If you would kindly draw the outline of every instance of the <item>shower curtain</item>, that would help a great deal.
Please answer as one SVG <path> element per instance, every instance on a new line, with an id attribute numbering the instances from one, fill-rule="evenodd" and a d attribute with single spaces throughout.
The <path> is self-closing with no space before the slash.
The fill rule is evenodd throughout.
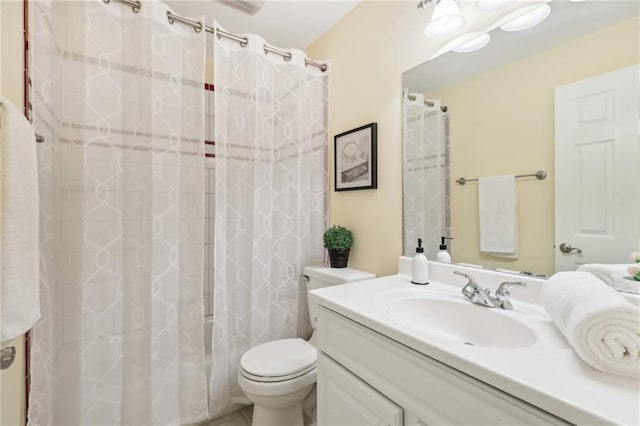
<path id="1" fill-rule="evenodd" d="M 34 121 L 36 131 L 46 137 L 38 147 L 41 208 L 41 272 L 42 318 L 33 329 L 31 347 L 31 386 L 27 421 L 33 425 L 177 425 L 207 418 L 206 380 L 203 339 L 204 131 L 204 84 L 205 34 L 184 25 L 168 24 L 165 4 L 146 0 L 137 14 L 122 4 L 98 0 L 76 1 L 33 1 L 32 5 Z"/>
<path id="2" fill-rule="evenodd" d="M 210 384 L 212 414 L 218 413 L 229 405 L 231 396 L 241 394 L 237 384 L 237 371 L 242 353 L 259 343 L 275 339 L 309 335 L 305 285 L 301 276 L 305 265 L 323 263 L 322 235 L 327 222 L 328 74 L 314 67 L 305 67 L 304 52 L 293 50 L 291 60 L 264 51 L 265 40 L 249 34 L 247 47 L 226 38 L 216 39 L 214 47 L 215 79 L 216 145 L 215 268 L 213 353 L 213 372 Z"/>
<path id="3" fill-rule="evenodd" d="M 425 255 L 430 259 L 434 259 L 439 247 L 441 236 L 450 236 L 449 167 L 449 147 L 448 126 L 449 114 L 441 110 L 439 100 L 425 102 L 423 94 L 410 94 L 405 91 L 403 99 L 403 253 L 407 256 L 414 256 L 418 238 L 424 239 Z"/>

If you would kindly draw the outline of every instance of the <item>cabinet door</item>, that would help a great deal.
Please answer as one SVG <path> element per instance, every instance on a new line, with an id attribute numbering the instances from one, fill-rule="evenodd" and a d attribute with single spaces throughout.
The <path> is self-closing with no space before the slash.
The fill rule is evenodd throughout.
<path id="1" fill-rule="evenodd" d="M 402 409 L 391 401 L 324 354 L 320 352 L 318 362 L 318 426 L 403 426 L 403 416 Z"/>

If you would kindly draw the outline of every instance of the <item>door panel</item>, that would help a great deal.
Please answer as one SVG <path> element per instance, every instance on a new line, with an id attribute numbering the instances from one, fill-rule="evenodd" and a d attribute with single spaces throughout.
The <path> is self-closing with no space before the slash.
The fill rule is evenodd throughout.
<path id="1" fill-rule="evenodd" d="M 640 70 L 639 66 L 633 66 L 556 88 L 555 111 L 555 223 L 556 271 L 573 270 L 585 263 L 629 263 L 629 253 L 638 249 L 640 237 L 640 144 L 639 134 Z M 559 250 L 562 243 L 581 249 L 565 253 Z"/>

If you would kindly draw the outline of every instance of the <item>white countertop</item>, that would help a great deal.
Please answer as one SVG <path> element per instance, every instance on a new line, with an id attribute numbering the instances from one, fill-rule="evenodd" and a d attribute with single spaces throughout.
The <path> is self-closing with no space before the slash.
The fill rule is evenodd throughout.
<path id="1" fill-rule="evenodd" d="M 495 291 L 495 285 L 504 275 L 438 263 L 431 265 L 431 283 L 426 286 L 411 285 L 409 276 L 400 274 L 376 279 L 324 288 L 310 292 L 312 300 L 415 350 L 487 383 L 565 420 L 580 425 L 623 424 L 640 426 L 640 380 L 604 374 L 585 364 L 573 350 L 545 312 L 539 301 L 543 280 L 517 277 L 529 284 L 527 289 L 512 290 L 514 311 L 495 310 L 497 315 L 507 315 L 526 323 L 540 337 L 533 345 L 520 348 L 495 348 L 468 346 L 409 328 L 388 318 L 383 303 L 392 295 L 400 293 L 415 294 L 424 297 L 430 293 L 439 296 L 462 298 L 460 290 L 465 280 L 457 276 L 456 285 L 445 284 L 437 280 L 449 275 L 455 269 L 470 272 L 484 288 L 488 284 Z M 489 275 L 495 282 L 487 283 Z"/>

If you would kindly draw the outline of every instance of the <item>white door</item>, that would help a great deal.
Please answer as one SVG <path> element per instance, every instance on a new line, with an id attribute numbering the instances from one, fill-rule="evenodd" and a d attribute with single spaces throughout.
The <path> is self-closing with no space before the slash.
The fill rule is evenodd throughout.
<path id="1" fill-rule="evenodd" d="M 319 353 L 318 362 L 318 380 L 317 384 L 318 400 L 318 407 L 317 414 L 318 426 L 403 426 L 403 410 L 398 406 L 323 353 Z"/>
<path id="2" fill-rule="evenodd" d="M 555 235 L 556 271 L 574 270 L 583 263 L 630 263 L 629 254 L 637 250 L 640 243 L 640 140 L 639 135 L 640 67 L 636 65 L 567 85 L 556 88 L 555 99 Z"/>

